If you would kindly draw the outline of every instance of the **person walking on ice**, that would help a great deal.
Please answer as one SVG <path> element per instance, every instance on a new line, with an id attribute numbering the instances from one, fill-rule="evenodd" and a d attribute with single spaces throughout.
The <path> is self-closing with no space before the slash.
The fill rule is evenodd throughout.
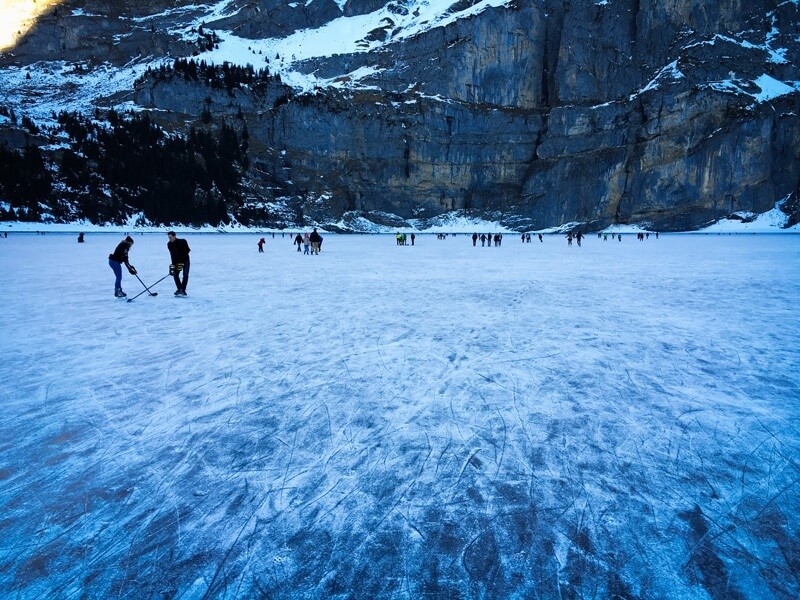
<path id="1" fill-rule="evenodd" d="M 167 234 L 169 240 L 167 244 L 171 259 L 170 272 L 173 275 L 176 286 L 175 296 L 186 296 L 186 287 L 189 279 L 190 261 L 189 255 L 190 249 L 187 241 L 176 237 L 176 233 L 170 230 Z M 183 274 L 181 279 L 181 271 Z"/>
<path id="2" fill-rule="evenodd" d="M 265 243 L 265 238 L 261 237 L 257 244 L 258 246 L 258 251 L 259 253 L 263 253 L 264 252 L 263 247 Z"/>
<path id="3" fill-rule="evenodd" d="M 109 265 L 115 273 L 115 297 L 119 298 L 126 297 L 127 294 L 121 288 L 122 273 L 121 268 L 123 263 L 126 267 L 131 275 L 136 275 L 137 271 L 129 262 L 129 251 L 134 243 L 133 237 L 127 236 L 124 240 L 118 244 L 113 253 L 109 255 Z"/>
<path id="4" fill-rule="evenodd" d="M 320 235 L 315 228 L 314 228 L 309 237 L 311 245 L 312 254 L 319 254 L 320 250 L 320 246 L 322 239 Z"/>

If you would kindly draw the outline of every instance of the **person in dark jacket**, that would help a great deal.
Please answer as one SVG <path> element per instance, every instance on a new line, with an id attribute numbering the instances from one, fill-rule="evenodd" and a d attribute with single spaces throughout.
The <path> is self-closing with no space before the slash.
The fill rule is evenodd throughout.
<path id="1" fill-rule="evenodd" d="M 264 252 L 263 247 L 265 243 L 265 238 L 261 237 L 257 244 L 258 246 L 258 251 L 259 253 L 263 253 Z"/>
<path id="2" fill-rule="evenodd" d="M 121 267 L 123 263 L 131 275 L 136 275 L 137 271 L 129 262 L 129 251 L 134 243 L 134 239 L 127 235 L 124 240 L 118 244 L 113 253 L 109 255 L 109 265 L 115 273 L 115 297 L 119 298 L 127 296 L 121 287 L 122 273 Z"/>
<path id="3" fill-rule="evenodd" d="M 322 238 L 315 227 L 309 237 L 311 244 L 312 254 L 319 254 L 321 242 L 322 242 Z"/>
<path id="4" fill-rule="evenodd" d="M 303 238 L 300 233 L 297 233 L 297 234 L 294 239 L 293 242 L 297 247 L 297 252 L 301 252 L 301 244 L 303 244 Z"/>
<path id="5" fill-rule="evenodd" d="M 170 230 L 167 234 L 169 240 L 167 244 L 171 259 L 170 272 L 173 275 L 177 290 L 173 295 L 180 296 L 186 296 L 186 287 L 189 279 L 190 263 L 190 249 L 187 241 L 176 237 L 176 233 Z"/>

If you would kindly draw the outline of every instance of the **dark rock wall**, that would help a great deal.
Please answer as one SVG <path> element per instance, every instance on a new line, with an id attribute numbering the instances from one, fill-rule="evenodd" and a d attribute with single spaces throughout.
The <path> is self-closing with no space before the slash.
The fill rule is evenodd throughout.
<path id="1" fill-rule="evenodd" d="M 741 2 L 651 2 L 635 0 L 598 5 L 592 2 L 564 2 L 560 0 L 491 10 L 411 39 L 394 52 L 317 61 L 310 67 L 333 70 L 373 63 L 389 70 L 367 83 L 394 91 L 413 81 L 421 93 L 451 100 L 441 106 L 449 114 L 449 135 L 443 135 L 433 111 L 408 116 L 410 129 L 401 133 L 387 126 L 353 142 L 364 151 L 365 162 L 386 147 L 399 148 L 410 133 L 414 178 L 396 178 L 383 169 L 367 169 L 383 187 L 382 208 L 410 217 L 408 209 L 421 203 L 442 208 L 461 207 L 504 212 L 528 227 L 546 227 L 581 220 L 600 226 L 615 222 L 644 222 L 663 229 L 695 228 L 738 210 L 763 212 L 796 187 L 800 124 L 796 113 L 797 93 L 760 105 L 752 97 L 711 90 L 707 83 L 735 77 L 753 80 L 767 71 L 787 80 L 800 79 L 792 60 L 786 65 L 769 63 L 767 51 L 716 38 L 740 32 L 751 44 L 763 45 L 773 23 L 767 12 L 777 3 L 744 9 Z M 796 56 L 797 6 L 782 4 L 774 16 L 783 36 L 778 44 Z M 356 121 L 379 118 L 379 111 L 363 113 L 354 105 L 349 116 Z M 361 189 L 366 196 L 370 188 L 361 178 L 342 187 Z M 394 173 L 402 169 L 398 157 L 383 156 L 384 164 L 394 163 Z M 491 120 L 492 107 L 499 108 L 506 120 Z M 654 78 L 673 61 L 675 69 Z"/>

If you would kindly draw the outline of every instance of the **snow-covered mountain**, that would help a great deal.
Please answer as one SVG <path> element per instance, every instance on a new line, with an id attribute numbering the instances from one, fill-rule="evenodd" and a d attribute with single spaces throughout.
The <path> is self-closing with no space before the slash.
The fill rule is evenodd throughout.
<path id="1" fill-rule="evenodd" d="M 612 0 L 578 2 L 495 0 L 310 0 L 302 3 L 271 0 L 60 2 L 0 57 L 0 139 L 21 156 L 26 143 L 43 149 L 41 170 L 27 179 L 50 180 L 50 195 L 43 201 L 17 181 L 0 188 L 9 206 L 38 204 L 42 214 L 60 217 L 84 213 L 93 202 L 105 205 L 91 216 L 142 213 L 145 221 L 213 219 L 228 213 L 245 221 L 276 225 L 378 222 L 390 226 L 455 212 L 493 220 L 513 229 L 539 229 L 573 223 L 594 228 L 629 222 L 662 229 L 693 229 L 735 213 L 762 214 L 780 202 L 796 224 L 800 170 L 800 93 L 798 1 L 735 2 Z M 119 174 L 131 168 L 99 129 L 110 130 L 162 164 L 162 152 L 176 136 L 188 140 L 192 130 L 206 132 L 220 149 L 235 136 L 243 155 L 231 159 L 236 171 L 219 180 L 200 144 L 188 141 L 177 160 L 192 176 L 179 185 L 166 173 L 135 186 Z M 135 137 L 136 125 L 117 131 L 111 109 L 144 115 L 164 133 Z M 80 132 L 53 118 L 63 110 L 89 117 Z"/>

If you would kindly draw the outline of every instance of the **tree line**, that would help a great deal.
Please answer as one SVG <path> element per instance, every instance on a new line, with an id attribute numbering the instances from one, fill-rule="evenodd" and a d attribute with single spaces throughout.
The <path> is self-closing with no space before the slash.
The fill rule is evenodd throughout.
<path id="1" fill-rule="evenodd" d="M 221 65 L 210 64 L 203 60 L 196 60 L 179 58 L 170 65 L 163 64 L 156 68 L 149 67 L 135 83 L 138 85 L 149 79 L 160 81 L 168 81 L 177 76 L 183 77 L 186 81 L 199 82 L 216 89 L 225 89 L 231 95 L 234 89 L 240 89 L 244 86 L 251 86 L 257 91 L 263 92 L 270 83 L 281 83 L 280 75 L 272 75 L 265 69 L 256 71 L 252 65 L 233 65 L 226 62 Z"/>
<path id="2" fill-rule="evenodd" d="M 112 110 L 103 117 L 97 112 L 94 119 L 75 113 L 62 112 L 57 116 L 58 128 L 70 138 L 66 148 L 46 155 L 34 144 L 15 150 L 0 144 L 0 220 L 18 220 L 40 221 L 47 213 L 57 220 L 86 218 L 95 223 L 123 223 L 133 214 L 141 212 L 148 221 L 157 224 L 184 223 L 193 225 L 226 223 L 242 204 L 242 179 L 249 165 L 248 156 L 249 135 L 245 124 L 240 131 L 224 121 L 213 129 L 191 129 L 186 136 L 169 134 L 150 120 L 149 114 L 119 113 Z"/>

